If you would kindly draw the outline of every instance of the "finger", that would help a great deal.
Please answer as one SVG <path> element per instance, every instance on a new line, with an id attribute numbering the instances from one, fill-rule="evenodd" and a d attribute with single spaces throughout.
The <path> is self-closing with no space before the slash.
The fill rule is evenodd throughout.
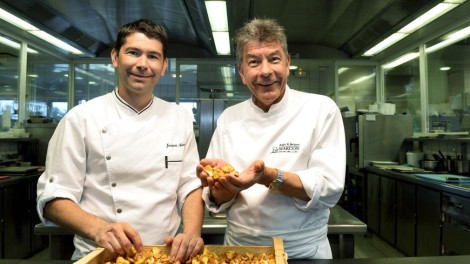
<path id="1" fill-rule="evenodd" d="M 234 193 L 239 191 L 240 189 L 240 187 L 236 185 L 229 181 L 227 177 L 223 177 L 219 179 L 218 184 L 219 184 L 224 188 L 229 191 Z"/>
<path id="2" fill-rule="evenodd" d="M 171 245 L 170 258 L 173 261 L 177 261 L 179 260 L 181 263 L 181 259 L 178 259 L 178 254 L 180 249 L 180 244 L 181 246 L 182 239 L 181 235 L 176 235 L 178 236 L 174 237 Z"/>
<path id="3" fill-rule="evenodd" d="M 124 235 L 125 233 L 127 241 L 126 239 L 122 241 L 122 245 L 128 254 L 131 253 L 130 255 L 132 256 L 134 255 L 132 251 L 132 246 L 133 244 L 138 252 L 145 250 L 144 249 L 144 247 L 143 242 L 138 231 L 133 228 L 129 225 L 127 225 L 124 230 Z"/>
<path id="4" fill-rule="evenodd" d="M 169 237 L 164 238 L 164 242 L 166 246 L 171 247 L 171 246 L 173 242 L 173 237 L 167 236 Z"/>
<path id="5" fill-rule="evenodd" d="M 122 247 L 118 237 L 117 232 L 113 227 L 106 232 L 106 236 L 105 239 L 111 248 L 107 249 L 111 252 L 110 253 L 121 255 L 126 255 L 126 252 Z"/>
<path id="6" fill-rule="evenodd" d="M 204 245 L 202 238 L 197 238 L 193 240 L 192 240 L 187 251 L 187 256 L 186 260 L 197 255 L 201 250 L 203 245 Z"/>
<path id="7" fill-rule="evenodd" d="M 260 160 L 255 160 L 253 168 L 254 166 L 255 173 L 259 173 L 263 171 L 265 166 L 264 161 Z"/>
<path id="8" fill-rule="evenodd" d="M 183 262 L 186 258 L 188 246 L 188 240 L 186 239 L 182 239 L 178 245 L 175 245 L 175 243 L 173 243 L 172 248 L 172 253 L 174 248 L 175 249 L 175 253 L 174 258 L 175 261 Z M 178 246 L 177 248 L 175 247 Z M 173 257 L 173 254 L 172 255 Z"/>

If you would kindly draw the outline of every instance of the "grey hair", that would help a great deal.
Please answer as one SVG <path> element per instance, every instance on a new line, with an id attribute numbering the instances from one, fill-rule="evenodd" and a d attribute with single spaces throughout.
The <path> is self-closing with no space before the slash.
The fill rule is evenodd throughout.
<path id="1" fill-rule="evenodd" d="M 256 18 L 244 24 L 246 25 L 239 29 L 235 33 L 234 42 L 236 49 L 236 54 L 237 62 L 241 65 L 243 58 L 243 50 L 248 42 L 253 41 L 263 42 L 264 41 L 272 42 L 276 42 L 282 46 L 284 51 L 287 56 L 288 54 L 287 39 L 284 28 L 278 24 L 277 20 L 271 19 L 260 19 Z"/>

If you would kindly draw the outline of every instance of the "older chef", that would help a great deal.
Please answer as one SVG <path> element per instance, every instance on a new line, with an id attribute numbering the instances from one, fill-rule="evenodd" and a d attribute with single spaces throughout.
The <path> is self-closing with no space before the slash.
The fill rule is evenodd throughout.
<path id="1" fill-rule="evenodd" d="M 287 43 L 283 28 L 271 19 L 254 19 L 236 32 L 235 38 L 239 75 L 252 94 L 252 98 L 226 109 L 219 118 L 207 155 L 196 170 L 204 185 L 204 196 L 208 209 L 214 212 L 227 210 L 227 229 L 225 235 L 225 243 L 231 245 L 270 245 L 273 236 L 281 236 L 284 240 L 284 245 L 289 258 L 332 258 L 332 254 L 327 236 L 327 226 L 330 208 L 336 204 L 342 193 L 344 182 L 346 163 L 346 155 L 344 129 L 340 112 L 335 102 L 325 96 L 301 92 L 290 88 L 287 84 L 290 60 L 287 50 Z M 228 162 L 237 170 L 244 170 L 238 177 L 232 176 L 223 177 L 216 181 L 202 170 L 205 165 L 220 166 Z"/>
<path id="2" fill-rule="evenodd" d="M 153 91 L 160 77 L 164 75 L 167 65 L 167 35 L 163 28 L 144 18 L 125 25 L 119 31 L 115 47 L 111 53 L 112 63 L 119 75 L 119 85 L 114 91 L 77 106 L 70 110 L 60 122 L 49 143 L 45 170 L 38 182 L 37 208 L 41 219 L 45 224 L 53 222 L 75 232 L 74 244 L 76 249 L 72 258 L 77 260 L 100 245 L 112 253 L 133 255 L 130 246 L 135 245 L 138 250 L 143 250 L 143 244 L 167 244 L 172 246 L 171 256 L 174 260 L 183 261 L 198 252 L 203 246 L 201 235 L 203 212 L 203 202 L 201 198 L 201 183 L 194 170 L 199 160 L 191 117 L 183 108 L 153 96 Z M 182 217 L 183 225 L 182 233 L 177 234 Z"/>

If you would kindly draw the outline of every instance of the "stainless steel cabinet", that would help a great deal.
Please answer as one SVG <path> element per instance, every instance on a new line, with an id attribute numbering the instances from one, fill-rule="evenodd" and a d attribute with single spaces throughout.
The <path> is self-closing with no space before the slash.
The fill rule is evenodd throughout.
<path id="1" fill-rule="evenodd" d="M 416 246 L 416 256 L 436 256 L 440 255 L 440 239 L 441 217 L 441 213 L 440 192 L 419 186 L 417 187 L 416 204 L 417 211 Z"/>
<path id="2" fill-rule="evenodd" d="M 0 182 L 0 259 L 19 259 L 26 258 L 47 246 L 47 237 L 38 237 L 34 235 L 34 225 L 39 222 L 36 211 L 35 200 L 36 195 L 34 191 L 38 176 L 12 176 L 11 178 Z"/>
<path id="3" fill-rule="evenodd" d="M 395 244 L 396 222 L 396 181 L 393 179 L 385 177 L 381 177 L 380 182 L 381 189 L 380 198 L 380 209 L 379 207 L 380 215 L 380 235 L 388 242 L 393 245 Z"/>
<path id="4" fill-rule="evenodd" d="M 28 256 L 30 249 L 30 245 L 29 243 L 31 234 L 30 233 L 29 202 L 28 183 L 22 183 L 6 187 L 3 189 L 4 195 L 4 208 L 2 220 L 3 220 L 4 232 L 3 242 L 4 241 L 2 258 L 13 259 L 19 259 Z"/>
<path id="5" fill-rule="evenodd" d="M 368 229 L 376 233 L 379 233 L 379 226 L 380 212 L 379 210 L 380 206 L 379 202 L 380 196 L 380 176 L 372 173 L 366 173 L 367 191 L 366 193 L 367 195 L 366 201 L 367 199 L 366 210 L 367 214 L 366 215 L 366 221 Z"/>
<path id="6" fill-rule="evenodd" d="M 377 234 L 399 250 L 409 256 L 437 256 L 441 254 L 440 246 L 441 226 L 441 219 L 440 192 L 380 174 L 366 172 L 367 186 L 367 225 L 370 230 Z"/>
<path id="7" fill-rule="evenodd" d="M 416 193 L 416 187 L 414 184 L 398 181 L 397 180 L 396 187 L 396 212 L 397 216 L 396 227 L 396 247 L 403 252 L 408 256 L 415 256 L 415 247 L 416 239 L 415 235 L 416 229 L 416 201 L 415 197 Z"/>
<path id="8" fill-rule="evenodd" d="M 470 255 L 470 199 L 464 197 L 443 193 L 443 213 L 444 217 L 442 235 L 442 239 L 444 254 L 449 255 L 457 254 L 462 255 Z"/>

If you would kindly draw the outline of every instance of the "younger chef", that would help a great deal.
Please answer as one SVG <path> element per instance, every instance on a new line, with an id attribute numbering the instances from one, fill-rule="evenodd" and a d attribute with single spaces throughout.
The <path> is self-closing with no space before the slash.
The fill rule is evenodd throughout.
<path id="1" fill-rule="evenodd" d="M 201 183 L 194 171 L 199 159 L 193 128 L 192 118 L 183 108 L 153 96 L 154 89 L 167 67 L 167 35 L 164 28 L 146 19 L 142 19 L 124 25 L 118 33 L 116 44 L 111 54 L 112 63 L 120 77 L 118 87 L 111 93 L 98 97 L 71 109 L 59 123 L 49 143 L 45 171 L 41 176 L 38 183 L 37 207 L 41 220 L 47 224 L 53 223 L 63 226 L 76 234 L 74 238 L 75 251 L 71 259 L 79 259 L 99 246 L 114 254 L 133 255 L 131 248 L 134 244 L 137 250 L 142 250 L 144 245 L 166 244 L 171 245 L 171 258 L 176 261 L 184 261 L 199 252 L 203 245 L 201 234 L 203 214 L 203 202 L 201 198 Z M 177 234 L 182 219 L 182 232 Z"/>

